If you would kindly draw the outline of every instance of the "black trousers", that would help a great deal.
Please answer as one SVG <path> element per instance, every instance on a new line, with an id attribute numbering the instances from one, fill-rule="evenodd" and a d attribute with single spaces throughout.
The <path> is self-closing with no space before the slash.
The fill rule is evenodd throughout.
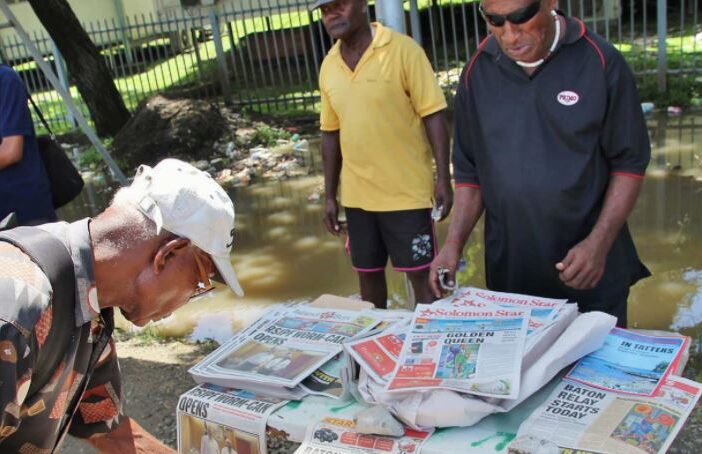
<path id="1" fill-rule="evenodd" d="M 602 301 L 595 304 L 591 303 L 587 304 L 578 303 L 578 305 L 580 312 L 601 311 L 617 317 L 617 327 L 623 328 L 627 328 L 627 302 L 630 291 L 629 286 L 617 292 L 613 292 L 611 297 L 606 301 Z"/>

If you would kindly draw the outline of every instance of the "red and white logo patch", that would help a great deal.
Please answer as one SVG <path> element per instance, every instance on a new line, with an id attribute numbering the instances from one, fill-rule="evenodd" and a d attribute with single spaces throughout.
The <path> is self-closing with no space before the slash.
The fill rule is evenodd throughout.
<path id="1" fill-rule="evenodd" d="M 561 104 L 565 106 L 571 106 L 575 104 L 579 101 L 579 96 L 576 92 L 566 90 L 558 93 L 557 97 L 557 101 Z"/>

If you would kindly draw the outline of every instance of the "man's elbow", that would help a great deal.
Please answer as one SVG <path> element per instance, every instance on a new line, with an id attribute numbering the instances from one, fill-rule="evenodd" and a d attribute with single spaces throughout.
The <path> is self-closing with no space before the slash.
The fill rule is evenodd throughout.
<path id="1" fill-rule="evenodd" d="M 13 136 L 3 137 L 2 142 L 0 145 L 0 169 L 8 167 L 21 161 L 23 157 L 23 150 L 24 138 L 20 134 L 19 136 Z"/>

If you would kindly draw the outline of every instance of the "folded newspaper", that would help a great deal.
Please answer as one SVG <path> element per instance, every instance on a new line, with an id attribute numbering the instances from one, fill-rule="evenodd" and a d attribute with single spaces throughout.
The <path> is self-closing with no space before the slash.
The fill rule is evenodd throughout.
<path id="1" fill-rule="evenodd" d="M 192 389 L 183 394 L 179 399 L 177 410 L 178 453 L 186 454 L 217 453 L 266 453 L 266 424 L 269 416 L 288 401 L 255 394 L 251 392 L 205 384 Z"/>
<path id="2" fill-rule="evenodd" d="M 311 392 L 338 397 L 345 392 L 338 389 L 342 384 L 338 381 L 342 375 L 341 370 L 348 362 L 345 355 L 341 355 L 343 342 L 365 334 L 380 322 L 380 318 L 367 310 L 358 311 L 301 304 L 289 306 L 274 306 L 256 322 L 225 343 L 188 371 L 197 383 L 211 383 L 223 386 L 240 388 L 282 398 L 299 399 Z"/>
<path id="3" fill-rule="evenodd" d="M 387 391 L 415 389 L 445 388 L 484 396 L 514 398 L 518 394 L 521 363 L 530 312 L 524 309 L 500 308 L 445 307 L 440 305 L 418 305 L 413 319 L 409 327 L 394 371 L 386 386 Z"/>
<path id="4" fill-rule="evenodd" d="M 429 437 L 432 431 L 417 431 L 410 429 L 405 429 L 404 435 L 400 437 L 394 437 L 378 435 L 362 434 L 354 431 L 355 424 L 353 420 L 329 417 L 309 426 L 303 442 L 294 454 L 418 454 L 423 444 Z"/>
<path id="5" fill-rule="evenodd" d="M 546 440 L 540 444 L 553 444 L 556 452 L 564 448 L 587 452 L 619 454 L 653 454 L 666 452 L 697 402 L 702 392 L 701 384 L 671 374 L 657 387 L 654 396 L 634 396 L 592 387 L 564 378 L 547 399 L 519 428 L 518 437 L 510 444 L 509 452 L 515 454 L 532 451 L 526 447 L 535 440 Z"/>
<path id="6" fill-rule="evenodd" d="M 568 374 L 567 378 L 598 388 L 629 394 L 654 396 L 667 377 L 679 363 L 690 342 L 689 338 L 684 336 L 654 336 L 623 329 L 615 328 L 607 337 L 604 344 L 601 348 L 581 359 Z"/>

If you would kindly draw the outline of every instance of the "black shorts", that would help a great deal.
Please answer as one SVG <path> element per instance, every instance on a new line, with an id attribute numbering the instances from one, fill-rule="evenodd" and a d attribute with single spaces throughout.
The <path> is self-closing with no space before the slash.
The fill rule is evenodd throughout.
<path id="1" fill-rule="evenodd" d="M 436 246 L 434 230 L 430 209 L 421 209 L 379 212 L 366 211 L 358 208 L 345 208 L 349 238 L 348 246 L 354 269 L 360 272 L 375 272 L 384 270 L 389 256 L 395 269 L 403 272 L 420 270 L 428 268 L 436 254 Z"/>

